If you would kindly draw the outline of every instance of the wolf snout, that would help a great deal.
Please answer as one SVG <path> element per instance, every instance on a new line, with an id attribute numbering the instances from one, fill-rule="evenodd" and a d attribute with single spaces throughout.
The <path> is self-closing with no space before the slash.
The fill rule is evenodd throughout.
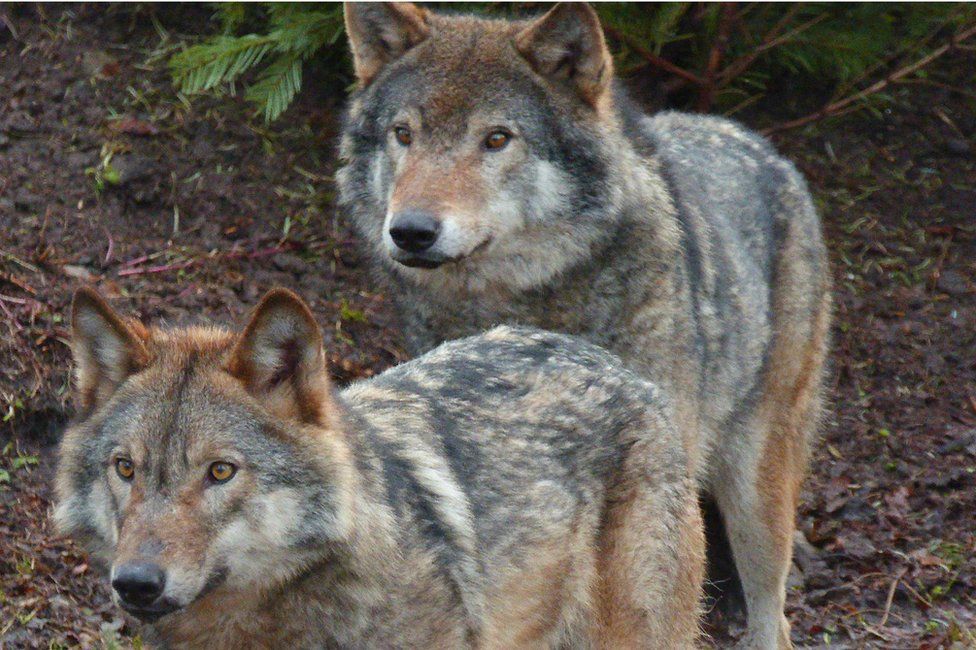
<path id="1" fill-rule="evenodd" d="M 390 237 L 398 248 L 410 253 L 421 253 L 431 248 L 437 240 L 441 227 L 440 221 L 435 218 L 431 213 L 420 210 L 411 209 L 397 212 L 390 223 L 389 231 Z"/>
<path id="2" fill-rule="evenodd" d="M 165 574 L 161 567 L 153 563 L 147 562 L 133 562 L 119 566 L 111 583 L 123 604 L 137 608 L 146 608 L 153 604 L 163 593 L 165 586 Z"/>

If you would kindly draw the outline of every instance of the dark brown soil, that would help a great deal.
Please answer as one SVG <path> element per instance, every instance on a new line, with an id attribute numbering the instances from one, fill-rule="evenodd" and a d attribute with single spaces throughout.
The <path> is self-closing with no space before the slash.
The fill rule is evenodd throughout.
<path id="1" fill-rule="evenodd" d="M 230 97 L 182 102 L 171 90 L 163 62 L 177 32 L 198 32 L 210 14 L 208 8 L 32 7 L 0 6 L 0 427 L 0 648 L 129 645 L 139 629 L 109 603 L 104 583 L 81 550 L 52 531 L 48 520 L 54 443 L 69 411 L 66 315 L 71 292 L 82 283 L 94 284 L 121 308 L 151 320 L 237 322 L 268 287 L 279 284 L 296 288 L 310 301 L 327 334 L 334 373 L 340 382 L 372 374 L 403 358 L 398 328 L 384 296 L 373 292 L 353 236 L 333 215 L 333 152 L 341 97 L 314 96 L 314 88 L 271 129 L 252 117 L 249 107 Z M 788 611 L 797 644 L 843 647 L 925 648 L 976 647 L 976 82 L 976 54 L 960 51 L 940 60 L 922 83 L 896 86 L 893 105 L 879 117 L 862 114 L 777 136 L 777 144 L 806 174 L 826 222 L 836 277 L 836 314 L 830 409 L 800 509 L 801 547 L 790 588 Z M 736 629 L 716 613 L 709 617 L 711 631 L 723 639 Z M 763 113 L 746 120 L 757 127 L 766 124 Z M 152 27 L 153 16 L 169 36 Z"/>

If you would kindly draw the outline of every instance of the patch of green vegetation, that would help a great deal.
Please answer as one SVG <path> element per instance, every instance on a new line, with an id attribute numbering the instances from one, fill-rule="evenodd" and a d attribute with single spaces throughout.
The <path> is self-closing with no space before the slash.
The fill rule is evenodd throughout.
<path id="1" fill-rule="evenodd" d="M 18 452 L 17 456 L 11 460 L 11 467 L 15 470 L 23 469 L 24 467 L 35 466 L 39 463 L 39 457 L 35 455 Z"/>
<path id="2" fill-rule="evenodd" d="M 22 576 L 29 577 L 33 575 L 35 562 L 33 558 L 26 556 L 24 556 L 17 561 L 15 565 L 15 571 Z"/>
<path id="3" fill-rule="evenodd" d="M 112 160 L 115 154 L 120 152 L 119 147 L 111 143 L 107 143 L 102 146 L 99 163 L 97 166 L 89 167 L 85 169 L 85 175 L 91 177 L 96 195 L 100 194 L 109 186 L 116 186 L 120 184 L 121 180 L 121 176 L 117 169 L 112 165 Z"/>
<path id="4" fill-rule="evenodd" d="M 343 299 L 340 308 L 340 319 L 343 321 L 364 323 L 368 322 L 366 315 L 363 311 L 351 308 L 347 300 Z"/>
<path id="5" fill-rule="evenodd" d="M 955 571 L 963 564 L 968 556 L 965 546 L 959 543 L 942 540 L 935 540 L 930 547 L 932 554 L 942 559 L 949 571 Z"/>
<path id="6" fill-rule="evenodd" d="M 18 410 L 21 410 L 25 407 L 21 398 L 15 398 L 8 406 L 7 410 L 2 417 L 2 422 L 7 423 L 15 417 Z"/>
<path id="7" fill-rule="evenodd" d="M 706 4 L 671 2 L 652 4 L 613 2 L 595 6 L 612 44 L 618 69 L 622 75 L 644 74 L 662 58 L 683 73 L 669 72 L 680 102 L 733 114 L 761 100 L 780 79 L 788 78 L 824 92 L 832 100 L 852 96 L 895 64 L 916 61 L 943 43 L 945 34 L 956 32 L 976 19 L 976 5 L 933 3 L 876 3 Z M 215 16 L 220 32 L 169 56 L 169 64 L 175 86 L 183 97 L 194 93 L 234 91 L 234 84 L 244 79 L 246 97 L 269 122 L 279 118 L 301 88 L 305 63 L 314 60 L 331 73 L 331 81 L 339 91 L 351 82 L 341 5 L 322 3 L 293 4 L 232 2 L 215 4 Z M 472 3 L 465 10 L 496 15 L 523 15 L 539 10 L 515 4 Z M 896 93 L 878 92 L 852 103 L 881 115 L 879 107 L 897 102 Z M 174 50 L 168 34 L 158 26 L 163 42 L 159 49 L 168 53 Z M 914 75 L 924 81 L 924 69 Z M 435 10 L 440 3 L 429 3 Z"/>

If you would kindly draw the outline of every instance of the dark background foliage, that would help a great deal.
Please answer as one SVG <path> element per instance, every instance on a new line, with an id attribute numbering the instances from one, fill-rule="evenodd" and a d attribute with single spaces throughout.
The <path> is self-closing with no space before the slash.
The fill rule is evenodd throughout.
<path id="1" fill-rule="evenodd" d="M 661 105 L 734 115 L 752 105 L 777 106 L 784 115 L 815 110 L 817 106 L 803 106 L 800 97 L 828 105 L 852 97 L 853 101 L 832 112 L 883 105 L 891 97 L 879 89 L 859 97 L 859 93 L 902 67 L 912 65 L 947 43 L 967 41 L 976 22 L 976 4 L 968 3 L 601 3 L 597 8 L 615 54 L 619 75 L 637 81 Z M 305 64 L 314 59 L 319 70 L 329 70 L 324 82 L 339 89 L 351 83 L 340 7 L 334 4 L 223 3 L 214 6 L 214 24 L 218 31 L 172 56 L 170 64 L 176 86 L 186 94 L 210 91 L 244 78 L 246 97 L 271 121 L 278 118 L 300 91 Z M 462 9 L 499 17 L 526 16 L 540 13 L 548 6 L 542 3 L 492 4 L 466 4 Z M 440 10 L 459 10 L 453 3 L 431 3 Z M 795 92 L 798 85 L 811 92 L 801 96 Z"/>

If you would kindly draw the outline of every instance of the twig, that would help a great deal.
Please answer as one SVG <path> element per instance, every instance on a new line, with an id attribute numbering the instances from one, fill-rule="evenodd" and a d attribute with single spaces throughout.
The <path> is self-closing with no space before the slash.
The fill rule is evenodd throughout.
<path id="1" fill-rule="evenodd" d="M 28 305 L 29 301 L 26 299 L 9 296 L 0 294 L 0 301 L 5 302 L 9 302 L 20 305 Z"/>
<path id="2" fill-rule="evenodd" d="M 954 239 L 955 230 L 949 230 L 948 234 L 942 245 L 940 254 L 930 275 L 930 290 L 934 290 L 937 286 L 938 281 L 941 276 L 942 269 L 948 257 L 949 251 Z"/>
<path id="3" fill-rule="evenodd" d="M 167 250 L 162 250 L 135 258 L 127 261 L 122 264 L 123 267 L 132 267 L 157 258 L 166 254 Z"/>
<path id="4" fill-rule="evenodd" d="M 913 84 L 930 86 L 946 90 L 972 99 L 976 99 L 976 93 L 956 86 L 930 79 L 917 78 L 915 79 L 904 79 L 899 81 L 900 84 Z"/>
<path id="5" fill-rule="evenodd" d="M 751 52 L 734 61 L 718 74 L 718 82 L 720 86 L 726 85 L 750 67 L 761 54 L 793 38 L 827 18 L 827 14 L 823 13 L 778 37 L 778 30 L 785 26 L 785 21 L 781 20 L 764 38 L 764 42 Z M 791 18 L 792 14 L 787 14 L 786 18 Z M 800 5 L 796 5 L 793 9 L 798 9 Z"/>
<path id="6" fill-rule="evenodd" d="M 220 259 L 225 260 L 245 258 L 254 259 L 270 256 L 280 253 L 305 248 L 311 250 L 326 247 L 329 242 L 315 242 L 304 245 L 298 242 L 285 242 L 279 245 L 251 251 L 236 250 L 192 259 L 176 263 L 147 267 L 132 267 L 133 262 L 138 263 L 138 259 L 127 263 L 129 267 L 119 271 L 118 275 L 121 277 L 160 273 L 183 269 L 202 264 L 208 261 Z M 144 256 L 143 261 L 157 255 L 153 254 L 149 256 Z"/>
<path id="7" fill-rule="evenodd" d="M 937 107 L 933 107 L 933 111 L 948 127 L 959 137 L 965 140 L 966 136 L 948 115 Z"/>
<path id="8" fill-rule="evenodd" d="M 700 112 L 706 112 L 711 106 L 716 87 L 718 71 L 729 39 L 729 34 L 735 13 L 735 5 L 731 3 L 722 3 L 720 10 L 720 15 L 717 33 L 710 52 L 704 76 L 705 82 L 700 91 L 696 108 Z"/>
<path id="9" fill-rule="evenodd" d="M 11 34 L 14 40 L 20 42 L 20 38 L 19 33 L 10 17 L 5 11 L 0 14 L 0 22 L 4 23 Z"/>
<path id="10" fill-rule="evenodd" d="M 14 285 L 28 293 L 36 296 L 37 292 L 31 285 L 17 277 L 14 274 L 0 271 L 0 279 Z"/>
<path id="11" fill-rule="evenodd" d="M 655 54 L 638 43 L 612 26 L 606 25 L 603 30 L 613 38 L 625 44 L 637 54 L 653 66 L 670 73 L 685 80 L 697 86 L 702 86 L 706 83 L 703 79 L 691 72 L 686 70 Z"/>
<path id="12" fill-rule="evenodd" d="M 0 250 L 0 254 L 21 266 L 26 269 L 34 273 L 40 273 L 40 269 L 37 267 L 21 259 L 15 255 L 7 251 Z"/>
<path id="13" fill-rule="evenodd" d="M 885 604 L 884 613 L 877 627 L 882 628 L 885 626 L 889 617 L 894 596 L 897 587 L 901 579 L 907 571 L 907 567 L 903 567 L 895 577 L 892 582 L 887 595 Z"/>
<path id="14" fill-rule="evenodd" d="M 7 317 L 9 323 L 11 323 L 16 327 L 16 331 L 19 332 L 23 330 L 23 327 L 19 323 L 15 317 L 8 308 L 3 300 L 0 300 L 0 308 L 4 313 Z"/>
<path id="15" fill-rule="evenodd" d="M 951 18 L 947 18 L 918 41 L 909 43 L 868 67 L 855 77 L 843 83 L 835 92 L 835 96 L 841 96 L 883 67 L 891 64 L 900 58 L 923 50 L 936 37 L 944 30 L 945 26 Z"/>
<path id="16" fill-rule="evenodd" d="M 924 605 L 927 609 L 932 607 L 933 603 L 928 599 L 923 596 L 916 590 L 907 582 L 905 582 L 901 585 L 907 590 L 920 602 Z"/>
<path id="17" fill-rule="evenodd" d="M 103 263 L 107 265 L 111 260 L 114 250 L 114 240 L 108 228 L 104 228 L 108 241 L 108 247 L 104 259 Z"/>
<path id="18" fill-rule="evenodd" d="M 159 273 L 182 269 L 195 265 L 203 261 L 199 259 L 192 259 L 187 261 L 178 263 L 163 265 L 148 267 L 141 267 L 124 269 L 118 273 L 119 277 Z"/>
<path id="19" fill-rule="evenodd" d="M 911 64 L 901 68 L 863 90 L 840 100 L 828 104 L 816 112 L 766 129 L 761 132 L 766 135 L 798 127 L 823 118 L 837 114 L 859 101 L 884 89 L 893 83 L 917 71 L 943 55 L 957 45 L 976 35 L 976 25 L 955 35 L 947 42 L 929 54 Z"/>

